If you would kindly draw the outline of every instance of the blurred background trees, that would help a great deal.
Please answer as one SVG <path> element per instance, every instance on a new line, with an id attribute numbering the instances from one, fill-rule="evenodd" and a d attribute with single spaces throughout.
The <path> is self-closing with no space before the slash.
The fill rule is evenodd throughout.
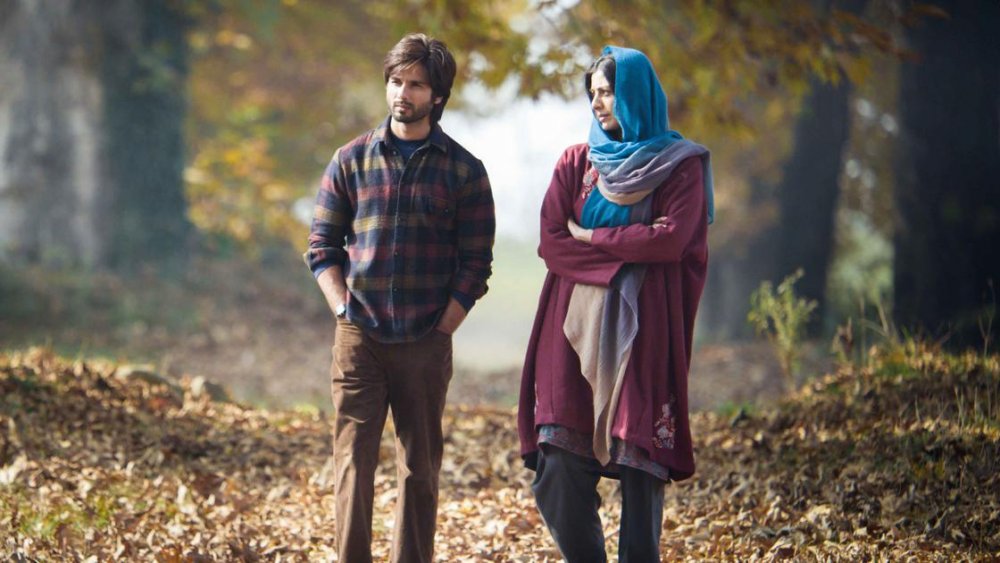
<path id="1" fill-rule="evenodd" d="M 899 113 L 902 139 L 897 148 L 894 200 L 899 220 L 893 238 L 895 257 L 893 265 L 894 310 L 900 326 L 922 326 L 935 333 L 950 328 L 955 344 L 966 345 L 981 343 L 988 328 L 979 323 L 996 309 L 995 285 L 1000 279 L 1000 108 L 1000 2 L 943 2 L 948 18 L 907 29 L 909 45 L 921 57 L 903 64 L 900 73 Z"/>
<path id="2" fill-rule="evenodd" d="M 187 115 L 188 31 L 191 22 L 186 12 L 175 4 L 149 0 L 97 3 L 50 0 L 37 2 L 11 1 L 0 7 L 0 71 L 2 75 L 0 145 L 3 158 L 0 177 L 0 251 L 7 260 L 58 266 L 116 267 L 126 270 L 142 260 L 170 264 L 183 255 L 189 230 L 182 188 L 185 155 L 182 125 Z"/>
<path id="3" fill-rule="evenodd" d="M 455 95 L 448 111 L 476 111 L 484 98 L 506 90 L 531 99 L 557 93 L 584 108 L 580 73 L 605 43 L 633 46 L 648 53 L 670 98 L 671 126 L 713 150 L 719 219 L 711 231 L 712 265 L 698 329 L 711 340 L 748 337 L 746 315 L 750 293 L 763 279 L 777 282 L 800 267 L 806 272 L 797 289 L 820 306 L 811 334 L 827 334 L 862 301 L 890 306 L 900 325 L 951 335 L 955 344 L 981 340 L 977 322 L 994 302 L 987 285 L 997 278 L 1000 187 L 1000 45 L 1000 7 L 992 0 L 923 3 L 888 0 L 709 2 L 703 0 L 637 1 L 281 0 L 116 0 L 101 3 L 55 0 L 9 0 L 0 6 L 0 258 L 7 269 L 83 267 L 90 270 L 182 272 L 188 256 L 238 257 L 251 262 L 300 253 L 316 179 L 335 147 L 385 116 L 380 59 L 401 34 L 418 29 L 445 40 L 459 57 L 459 84 L 476 87 Z M 533 186 L 494 186 L 506 190 L 545 190 L 547 170 Z M 560 124 L 524 123 L 524 136 L 536 128 Z"/>

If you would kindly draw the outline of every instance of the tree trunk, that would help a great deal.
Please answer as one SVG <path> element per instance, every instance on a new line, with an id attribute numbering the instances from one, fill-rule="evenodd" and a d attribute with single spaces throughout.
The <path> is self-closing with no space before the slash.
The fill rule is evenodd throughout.
<path id="1" fill-rule="evenodd" d="M 189 229 L 185 214 L 182 177 L 183 149 L 184 84 L 187 72 L 184 16 L 175 3 L 152 0 L 120 0 L 98 3 L 83 0 L 10 0 L 0 3 L 0 135 L 0 260 L 57 266 L 118 267 L 131 271 L 138 263 L 182 256 Z"/>
<path id="2" fill-rule="evenodd" d="M 805 99 L 802 112 L 797 120 L 792 153 L 784 167 L 782 179 L 777 191 L 780 217 L 771 249 L 774 257 L 774 269 L 770 278 L 776 283 L 802 267 L 805 275 L 796 283 L 795 290 L 801 297 L 816 301 L 818 305 L 808 329 L 814 335 L 819 331 L 825 311 L 827 274 L 834 248 L 835 211 L 839 193 L 843 154 L 850 132 L 849 100 L 851 88 L 845 79 L 837 85 L 822 83 L 814 79 L 811 91 Z"/>
<path id="3" fill-rule="evenodd" d="M 105 54 L 102 76 L 107 91 L 104 118 L 110 155 L 109 170 L 115 187 L 113 240 L 109 264 L 121 271 L 134 271 L 144 264 L 154 263 L 170 268 L 183 263 L 190 229 L 183 190 L 184 147 L 183 126 L 186 109 L 185 85 L 188 74 L 188 54 L 185 35 L 188 21 L 176 2 L 157 0 L 118 0 L 118 17 L 105 26 Z"/>
<path id="4" fill-rule="evenodd" d="M 920 60 L 903 64 L 901 71 L 900 114 L 901 144 L 896 163 L 895 202 L 900 221 L 894 238 L 894 317 L 901 327 L 926 331 L 933 336 L 948 335 L 948 342 L 956 348 L 983 342 L 977 324 L 988 307 L 995 307 L 995 296 L 990 295 L 989 284 L 1000 284 L 1000 67 L 1000 5 L 994 0 L 939 2 L 951 14 L 949 19 L 925 21 L 908 32 L 909 46 L 919 54 Z"/>
<path id="5" fill-rule="evenodd" d="M 57 0 L 15 0 L 0 7 L 0 76 L 4 77 L 0 94 L 0 259 L 62 265 L 76 264 L 99 265 L 109 256 L 107 220 L 109 199 L 103 126 L 104 91 L 90 47 L 96 39 L 88 12 L 78 4 Z"/>
<path id="6" fill-rule="evenodd" d="M 747 249 L 746 256 L 726 255 L 727 264 L 716 263 L 711 267 L 706 292 L 706 311 L 702 315 L 707 331 L 720 338 L 743 338 L 752 334 L 746 320 L 750 295 L 764 279 L 776 284 L 801 267 L 805 274 L 795 287 L 796 295 L 818 302 L 808 327 L 810 335 L 816 335 L 820 330 L 825 309 L 827 273 L 835 245 L 834 233 L 836 205 L 839 194 L 843 154 L 850 132 L 850 86 L 844 81 L 836 86 L 813 79 L 812 88 L 803 101 L 793 132 L 793 148 L 783 167 L 782 179 L 773 189 L 773 195 L 763 186 L 757 189 L 757 205 L 762 205 L 769 198 L 773 198 L 778 208 L 776 223 L 761 230 L 753 240 L 743 241 Z"/>
<path id="7" fill-rule="evenodd" d="M 778 187 L 779 223 L 774 233 L 772 281 L 777 283 L 801 267 L 805 275 L 795 284 L 796 293 L 804 298 L 816 301 L 817 307 L 807 330 L 814 337 L 822 329 L 826 308 L 826 292 L 828 272 L 835 246 L 835 220 L 844 152 L 849 139 L 851 116 L 849 102 L 853 88 L 845 77 L 836 85 L 813 79 L 811 90 L 804 101 L 802 111 L 796 123 L 792 153 L 784 166 L 782 180 Z M 824 2 L 823 11 L 828 13 L 832 7 L 860 16 L 868 4 L 867 0 L 848 0 L 840 3 Z"/>
<path id="8" fill-rule="evenodd" d="M 760 230 L 756 235 L 730 241 L 711 254 L 705 292 L 700 304 L 697 330 L 708 334 L 714 340 L 718 341 L 750 339 L 755 335 L 747 320 L 751 293 L 759 287 L 761 280 L 768 279 L 772 271 L 774 226 Z M 751 177 L 751 186 L 747 205 L 751 208 L 769 208 L 773 206 L 773 188 Z M 771 225 L 769 214 L 765 212 L 761 223 Z"/>
<path id="9" fill-rule="evenodd" d="M 748 251 L 746 257 L 729 256 L 726 263 L 712 266 L 706 288 L 703 323 L 708 332 L 721 338 L 750 336 L 751 332 L 746 320 L 751 292 L 764 280 L 770 280 L 776 284 L 801 267 L 805 274 L 795 287 L 797 295 L 818 302 L 808 330 L 813 337 L 820 331 L 825 311 L 827 275 L 835 246 L 835 212 L 839 194 L 843 155 L 850 133 L 850 113 L 849 102 L 852 88 L 845 78 L 836 86 L 813 79 L 795 124 L 792 150 L 784 164 L 782 178 L 774 191 L 778 209 L 777 224 L 762 230 L 755 240 L 745 241 Z M 825 1 L 814 2 L 817 11 L 828 13 L 832 7 L 860 15 L 868 4 L 867 0 L 848 0 L 835 4 Z"/>

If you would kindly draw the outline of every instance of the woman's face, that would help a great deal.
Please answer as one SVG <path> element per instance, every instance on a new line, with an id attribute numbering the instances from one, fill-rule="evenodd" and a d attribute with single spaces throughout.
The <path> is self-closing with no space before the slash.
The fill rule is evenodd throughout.
<path id="1" fill-rule="evenodd" d="M 590 89 L 592 110 L 596 119 L 598 120 L 603 130 L 610 134 L 619 133 L 621 128 L 619 123 L 614 114 L 615 95 L 613 85 L 609 83 L 606 77 L 602 71 L 596 70 L 591 77 Z"/>

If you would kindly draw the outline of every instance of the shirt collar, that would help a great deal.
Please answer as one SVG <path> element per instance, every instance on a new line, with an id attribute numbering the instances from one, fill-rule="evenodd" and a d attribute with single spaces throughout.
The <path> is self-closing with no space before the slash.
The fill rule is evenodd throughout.
<path id="1" fill-rule="evenodd" d="M 428 143 L 442 152 L 447 154 L 447 138 L 439 124 L 435 122 L 432 126 L 428 139 Z M 388 146 L 393 146 L 392 141 L 394 137 L 389 133 L 389 127 L 391 116 L 388 116 L 375 130 L 373 134 L 373 140 L 387 145 Z"/>

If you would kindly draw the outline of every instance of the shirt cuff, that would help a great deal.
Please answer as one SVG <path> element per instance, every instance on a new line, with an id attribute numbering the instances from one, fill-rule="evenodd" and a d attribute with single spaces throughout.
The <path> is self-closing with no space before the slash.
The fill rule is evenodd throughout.
<path id="1" fill-rule="evenodd" d="M 454 289 L 451 294 L 451 295 L 465 310 L 467 313 L 472 308 L 475 303 L 475 299 L 464 293 L 460 292 Z"/>

